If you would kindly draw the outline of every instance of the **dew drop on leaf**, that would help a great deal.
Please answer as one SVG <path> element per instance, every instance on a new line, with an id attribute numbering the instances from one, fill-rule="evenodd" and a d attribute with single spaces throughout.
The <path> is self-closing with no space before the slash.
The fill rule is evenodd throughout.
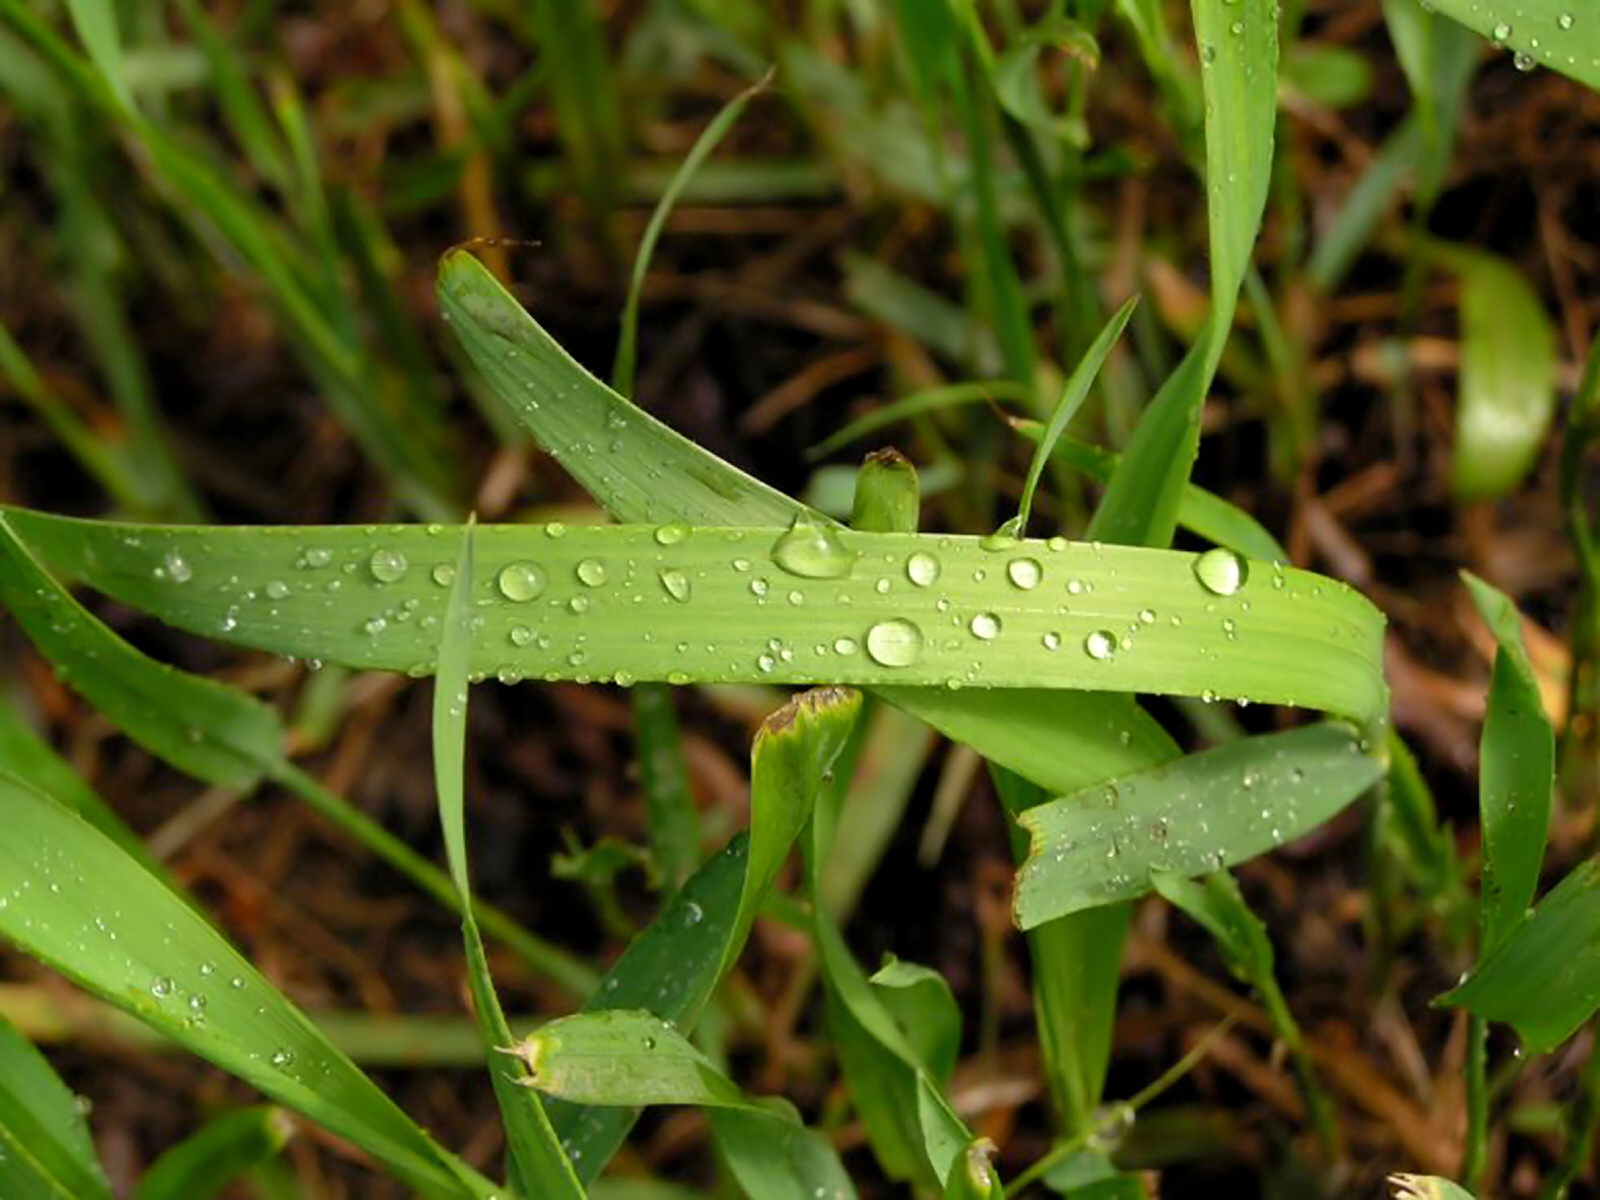
<path id="1" fill-rule="evenodd" d="M 910 620 L 896 618 L 875 624 L 868 631 L 865 642 L 868 655 L 880 665 L 892 668 L 906 667 L 915 663 L 920 656 L 923 644 L 923 635 L 920 627 Z"/>
<path id="2" fill-rule="evenodd" d="M 918 551 L 909 556 L 906 563 L 906 575 L 911 582 L 920 587 L 931 586 L 939 577 L 942 569 L 939 560 L 931 554 Z"/>
<path id="3" fill-rule="evenodd" d="M 580 582 L 589 587 L 596 587 L 605 583 L 608 575 L 607 569 L 604 563 L 598 559 L 589 558 L 581 561 L 576 568 L 576 574 Z"/>
<path id="4" fill-rule="evenodd" d="M 973 635 L 982 640 L 991 640 L 999 634 L 1001 627 L 1000 617 L 991 612 L 981 612 L 973 617 L 969 627 Z"/>
<path id="5" fill-rule="evenodd" d="M 1093 659 L 1103 661 L 1110 659 L 1115 654 L 1117 646 L 1117 640 L 1114 634 L 1106 630 L 1097 630 L 1086 636 L 1084 644 L 1085 652 Z"/>
<path id="6" fill-rule="evenodd" d="M 1025 557 L 1012 560 L 1007 567 L 1007 577 L 1013 585 L 1022 590 L 1031 590 L 1041 582 L 1043 575 L 1042 567 L 1036 559 Z"/>
<path id="7" fill-rule="evenodd" d="M 548 584 L 548 578 L 544 570 L 534 563 L 523 561 L 508 564 L 497 574 L 497 587 L 503 597 L 517 603 L 532 601 L 542 594 Z"/>
<path id="8" fill-rule="evenodd" d="M 1205 589 L 1217 595 L 1230 596 L 1238 592 L 1246 583 L 1248 576 L 1248 565 L 1240 555 L 1228 549 L 1216 548 L 1198 555 L 1193 564 L 1194 575 Z"/>
<path id="9" fill-rule="evenodd" d="M 683 571 L 673 568 L 663 568 L 659 573 L 660 582 L 668 595 L 673 599 L 679 602 L 687 602 L 691 595 L 691 583 L 689 578 Z"/>
<path id="10" fill-rule="evenodd" d="M 780 536 L 773 546 L 771 556 L 774 563 L 788 573 L 805 578 L 818 579 L 835 579 L 847 576 L 858 554 L 844 545 L 835 529 L 798 516 L 792 526 Z"/>
<path id="11" fill-rule="evenodd" d="M 368 561 L 368 568 L 373 577 L 381 583 L 390 583 L 398 581 L 406 574 L 409 564 L 404 554 L 397 549 L 381 547 L 373 551 Z"/>

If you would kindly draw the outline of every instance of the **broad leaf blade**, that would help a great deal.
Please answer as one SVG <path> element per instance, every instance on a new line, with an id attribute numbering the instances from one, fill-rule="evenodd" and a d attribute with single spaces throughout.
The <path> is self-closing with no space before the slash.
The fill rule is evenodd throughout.
<path id="1" fill-rule="evenodd" d="M 1382 764 L 1362 751 L 1357 733 L 1331 723 L 1254 737 L 1195 754 L 1153 771 L 1119 779 L 1025 811 L 1020 820 L 1033 839 L 1030 854 L 1019 875 L 1016 909 L 1019 924 L 1026 929 L 1064 913 L 1138 897 L 1149 890 L 1154 870 L 1193 876 L 1240 862 L 1289 841 L 1333 816 L 1382 775 Z"/>
<path id="2" fill-rule="evenodd" d="M 389 1169 L 428 1195 L 485 1196 L 492 1189 L 439 1148 L 200 916 L 79 817 L 15 777 L 0 773 L 0 803 L 7 813 L 8 837 L 0 841 L 1 935 L 86 988 L 373 1155 Z"/>
<path id="3" fill-rule="evenodd" d="M 1433 0 L 1434 8 L 1496 43 L 1527 57 L 1528 64 L 1541 64 L 1600 90 L 1600 16 L 1577 0 Z"/>

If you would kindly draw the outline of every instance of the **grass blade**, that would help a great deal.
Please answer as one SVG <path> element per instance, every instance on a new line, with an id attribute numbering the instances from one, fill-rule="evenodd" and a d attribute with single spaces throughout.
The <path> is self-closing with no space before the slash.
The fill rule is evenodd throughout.
<path id="1" fill-rule="evenodd" d="M 1226 696 L 1312 707 L 1366 721 L 1382 711 L 1381 615 L 1349 587 L 1302 571 L 1248 562 L 1221 550 L 1200 554 L 1019 539 L 998 549 L 975 538 L 857 532 L 804 525 L 788 530 L 490 526 L 481 531 L 471 672 L 505 678 L 874 684 L 934 686 L 911 711 L 965 715 L 950 688 L 1046 688 Z M 2 517 L 59 569 L 180 628 L 269 651 L 362 667 L 425 673 L 433 669 L 445 596 L 433 573 L 449 563 L 428 527 L 154 527 L 80 521 L 6 509 Z M 1124 726 L 1099 714 L 1074 735 L 1095 739 L 1102 729 L 1119 747 Z M 173 555 L 186 563 L 187 579 L 155 576 Z M 1305 666 L 1291 676 L 1280 669 L 1286 656 Z"/>
<path id="2" fill-rule="evenodd" d="M 160 1156 L 140 1182 L 132 1200 L 207 1200 L 244 1174 L 277 1155 L 294 1132 L 283 1110 L 270 1106 L 257 1106 L 224 1113 Z"/>
<path id="3" fill-rule="evenodd" d="M 1032 838 L 1031 852 L 1019 875 L 1015 914 L 1024 930 L 1066 913 L 1140 896 L 1150 889 L 1153 870 L 1193 876 L 1240 862 L 1289 841 L 1330 818 L 1381 777 L 1383 765 L 1364 753 L 1357 733 L 1330 723 L 1249 738 L 1190 756 L 1170 766 L 1124 778 L 1027 810 L 1019 819 Z"/>
<path id="4" fill-rule="evenodd" d="M 793 1122 L 762 1111 L 723 1108 L 710 1111 L 709 1118 L 719 1148 L 733 1176 L 746 1195 L 768 1200 L 856 1200 L 856 1190 L 832 1146 L 818 1133 Z"/>
<path id="5" fill-rule="evenodd" d="M 1464 577 L 1480 614 L 1498 641 L 1481 744 L 1480 799 L 1483 845 L 1481 892 L 1481 953 L 1487 956 L 1524 920 L 1538 885 L 1553 797 L 1554 753 L 1553 733 L 1522 638 L 1520 616 L 1508 597 L 1468 573 Z"/>
<path id="6" fill-rule="evenodd" d="M 8 1022 L 0 1018 L 0 1194 L 22 1200 L 109 1200 L 110 1190 L 76 1099 L 42 1054 Z"/>
<path id="7" fill-rule="evenodd" d="M 9 899 L 0 910 L 0 935 L 93 993 L 144 1021 L 193 1053 L 207 1059 L 366 1151 L 426 1195 L 487 1197 L 492 1188 L 432 1142 L 201 916 L 79 817 L 16 777 L 0 773 L 0 801 L 8 817 L 8 837 L 0 842 L 0 893 Z M 109 910 L 105 896 L 117 897 Z"/>
<path id="8" fill-rule="evenodd" d="M 464 771 L 469 659 L 473 623 L 474 525 L 465 526 L 443 625 L 432 715 L 435 783 L 447 856 L 459 900 L 469 980 L 482 1042 L 491 1060 L 496 1048 L 508 1047 L 514 1041 L 491 979 L 482 940 L 473 914 L 465 826 Z M 490 1075 L 506 1131 L 513 1181 L 523 1197 L 583 1197 L 583 1190 L 537 1096 L 518 1086 L 522 1081 L 508 1077 L 491 1062 Z"/>

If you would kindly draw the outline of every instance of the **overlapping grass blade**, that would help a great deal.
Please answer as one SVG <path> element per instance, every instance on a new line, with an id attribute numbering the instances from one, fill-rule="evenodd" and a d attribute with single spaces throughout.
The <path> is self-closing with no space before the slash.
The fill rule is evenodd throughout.
<path id="1" fill-rule="evenodd" d="M 1440 998 L 1439 1003 L 1466 1008 L 1480 1018 L 1506 1023 L 1516 1029 L 1528 1054 L 1548 1052 L 1569 1037 L 1600 1005 L 1600 957 L 1594 950 L 1600 943 L 1600 858 L 1592 858 L 1572 871 L 1544 898 L 1521 926 L 1507 936 L 1465 983 Z"/>
<path id="2" fill-rule="evenodd" d="M 110 1189 L 76 1099 L 40 1052 L 8 1022 L 0 1018 L 0 1194 L 20 1200 L 110 1200 Z"/>
<path id="3" fill-rule="evenodd" d="M 1435 0 L 1435 9 L 1496 43 L 1514 51 L 1529 69 L 1538 63 L 1593 87 L 1600 88 L 1600 22 L 1593 10 L 1573 0 Z"/>
<path id="4" fill-rule="evenodd" d="M 205 1124 L 201 1129 L 162 1154 L 145 1174 L 133 1196 L 133 1200 L 207 1200 L 244 1174 L 277 1155 L 292 1135 L 292 1125 L 283 1111 L 273 1106 L 256 1106 L 229 1111 Z"/>
<path id="5" fill-rule="evenodd" d="M 0 773 L 0 796 L 10 831 L 0 850 L 0 935 L 93 993 L 138 1017 L 193 1053 L 207 1059 L 363 1149 L 427 1196 L 487 1197 L 494 1189 L 430 1140 L 239 953 L 198 914 L 80 817 L 14 776 Z"/>
<path id="6" fill-rule="evenodd" d="M 510 1046 L 513 1039 L 491 978 L 483 943 L 473 914 L 465 823 L 464 783 L 466 719 L 469 696 L 468 668 L 473 627 L 474 525 L 468 524 L 462 537 L 442 629 L 432 715 L 435 784 L 450 873 L 457 890 L 470 988 L 482 1040 L 491 1060 L 496 1049 Z M 539 1100 L 491 1062 L 490 1075 L 507 1135 L 511 1176 L 520 1195 L 530 1198 L 583 1197 L 583 1190 Z"/>
<path id="7" fill-rule="evenodd" d="M 1559 489 L 1569 534 L 1579 565 L 1579 581 L 1569 637 L 1572 658 L 1567 691 L 1567 716 L 1561 739 L 1561 776 L 1564 787 L 1577 805 L 1600 803 L 1600 519 L 1584 489 L 1593 453 L 1600 445 L 1600 340 L 1597 336 L 1573 401 L 1562 441 Z"/>
<path id="8" fill-rule="evenodd" d="M 324 818 L 368 848 L 435 899 L 454 906 L 457 897 L 449 878 L 399 839 L 292 764 L 282 753 L 282 729 L 273 710 L 241 692 L 156 662 L 121 639 L 79 605 L 40 565 L 13 530 L 6 513 L 0 513 L 0 605 L 8 609 L 55 667 L 59 678 L 79 691 L 122 730 L 154 754 L 193 776 L 222 786 L 248 788 L 267 776 L 286 787 Z M 588 967 L 532 935 L 499 910 L 479 904 L 479 921 L 532 964 L 574 993 L 583 996 L 594 984 Z M 187 559 L 164 557 L 160 568 L 166 578 L 187 577 L 193 571 Z"/>
<path id="9" fill-rule="evenodd" d="M 1461 282 L 1462 348 L 1451 473 L 1451 491 L 1461 501 L 1496 499 L 1509 493 L 1523 481 L 1546 441 L 1555 410 L 1556 333 L 1540 301 L 1522 275 L 1508 263 L 1490 255 L 1453 248 L 1435 248 L 1434 255 L 1456 272 Z"/>
<path id="10" fill-rule="evenodd" d="M 745 1195 L 770 1200 L 856 1200 L 857 1192 L 836 1151 L 822 1135 L 795 1122 L 765 1112 L 738 1108 L 717 1108 L 707 1114 L 719 1149 L 732 1175 Z"/>
<path id="11" fill-rule="evenodd" d="M 1143 415 L 1090 528 L 1090 537 L 1129 544 L 1164 545 L 1170 541 L 1181 497 L 1198 447 L 1200 408 L 1222 355 L 1266 201 L 1272 168 L 1277 90 L 1277 6 L 1270 0 L 1193 0 L 1196 34 L 1200 45 L 1206 113 L 1206 183 L 1211 252 L 1211 310 L 1204 332 Z"/>
<path id="12" fill-rule="evenodd" d="M 945 978 L 930 968 L 891 957 L 869 979 L 883 1003 L 903 1031 L 918 1060 L 938 1087 L 949 1087 L 960 1048 L 962 1022 L 959 1008 Z"/>
<path id="13" fill-rule="evenodd" d="M 1016 905 L 1017 921 L 1026 929 L 1057 916 L 1142 895 L 1150 889 L 1154 870 L 1193 876 L 1241 862 L 1289 841 L 1329 819 L 1380 777 L 1384 766 L 1364 751 L 1359 733 L 1331 722 L 1275 734 L 1260 735 L 1189 756 L 1169 766 L 1120 779 L 1027 810 L 1019 819 L 1034 840 L 1019 876 Z"/>

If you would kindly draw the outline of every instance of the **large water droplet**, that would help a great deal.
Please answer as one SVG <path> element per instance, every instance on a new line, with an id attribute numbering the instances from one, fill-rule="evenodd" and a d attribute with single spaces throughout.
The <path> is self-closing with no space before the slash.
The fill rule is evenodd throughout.
<path id="1" fill-rule="evenodd" d="M 605 564 L 598 559 L 590 558 L 581 561 L 576 568 L 576 574 L 578 578 L 585 586 L 596 587 L 605 583 L 608 573 Z"/>
<path id="2" fill-rule="evenodd" d="M 451 564 L 441 563 L 434 566 L 430 573 L 435 584 L 441 587 L 448 587 L 453 584 L 455 577 L 455 567 Z"/>
<path id="3" fill-rule="evenodd" d="M 167 551 L 163 558 L 163 565 L 166 576 L 174 582 L 179 583 L 188 582 L 192 577 L 192 567 L 177 550 Z"/>
<path id="4" fill-rule="evenodd" d="M 535 563 L 521 561 L 511 563 L 502 568 L 496 578 L 498 591 L 508 600 L 519 603 L 532 601 L 543 593 L 548 583 L 547 573 Z"/>
<path id="5" fill-rule="evenodd" d="M 909 666 L 916 662 L 920 656 L 923 644 L 923 635 L 920 627 L 910 620 L 896 618 L 875 624 L 868 631 L 865 642 L 868 655 L 882 666 L 896 668 Z"/>
<path id="6" fill-rule="evenodd" d="M 1000 617 L 991 612 L 981 612 L 972 618 L 969 627 L 973 635 L 983 640 L 991 640 L 999 634 L 1001 627 Z"/>
<path id="7" fill-rule="evenodd" d="M 176 983 L 169 977 L 158 977 L 152 983 L 150 987 L 151 994 L 161 1000 L 175 993 Z"/>
<path id="8" fill-rule="evenodd" d="M 1558 28 L 1564 32 L 1572 30 L 1575 24 L 1575 18 L 1573 14 L 1569 12 L 1564 12 L 1558 15 L 1557 22 Z"/>
<path id="9" fill-rule="evenodd" d="M 1198 581 L 1209 591 L 1216 595 L 1229 596 L 1238 592 L 1246 583 L 1248 576 L 1248 564 L 1240 555 L 1228 549 L 1216 548 L 1199 555 L 1194 561 L 1193 570 Z"/>
<path id="10" fill-rule="evenodd" d="M 918 551 L 909 556 L 906 563 L 906 575 L 913 584 L 923 587 L 931 586 L 939 577 L 942 569 L 939 560 L 931 554 Z"/>
<path id="11" fill-rule="evenodd" d="M 326 567 L 331 561 L 332 555 L 329 549 L 314 547 L 305 549 L 303 557 L 308 567 L 317 568 Z"/>
<path id="12" fill-rule="evenodd" d="M 1115 654 L 1117 647 L 1117 640 L 1114 634 L 1106 630 L 1097 630 L 1089 634 L 1085 639 L 1084 645 L 1085 651 L 1091 658 L 1101 661 L 1109 660 Z"/>
<path id="13" fill-rule="evenodd" d="M 797 517 L 794 523 L 772 546 L 771 556 L 775 564 L 790 574 L 813 579 L 836 579 L 848 575 L 858 553 L 845 546 L 834 528 L 816 523 L 803 517 Z"/>
<path id="14" fill-rule="evenodd" d="M 687 525 L 679 523 L 674 523 L 658 527 L 654 532 L 654 540 L 660 545 L 666 546 L 682 543 L 689 535 L 690 531 Z"/>
<path id="15" fill-rule="evenodd" d="M 400 550 L 393 548 L 381 547 L 373 551 L 368 561 L 368 568 L 373 577 L 381 583 L 391 583 L 400 580 L 406 574 L 409 565 L 405 555 Z"/>
<path id="16" fill-rule="evenodd" d="M 691 583 L 689 578 L 683 571 L 673 568 L 660 569 L 659 576 L 662 586 L 671 598 L 680 602 L 686 602 L 690 599 L 691 591 Z"/>
<path id="17" fill-rule="evenodd" d="M 1043 573 L 1041 565 L 1036 559 L 1024 557 L 1012 560 L 1007 566 L 1007 577 L 1015 587 L 1024 590 L 1031 590 L 1041 582 Z"/>
<path id="18" fill-rule="evenodd" d="M 980 540 L 980 547 L 989 551 L 1002 551 L 1012 548 L 1021 538 L 1022 526 L 1021 517 L 1017 516 L 1009 519 L 1001 524 L 997 529 Z"/>

